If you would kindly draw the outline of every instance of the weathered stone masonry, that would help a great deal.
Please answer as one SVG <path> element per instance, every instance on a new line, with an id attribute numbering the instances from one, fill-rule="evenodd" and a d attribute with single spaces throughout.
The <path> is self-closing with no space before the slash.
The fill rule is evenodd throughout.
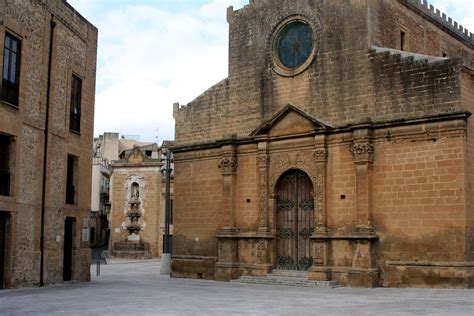
<path id="1" fill-rule="evenodd" d="M 310 263 L 308 278 L 318 280 L 335 280 L 344 285 L 402 287 L 472 287 L 474 283 L 474 200 L 471 113 L 474 109 L 473 86 L 473 36 L 455 23 L 423 2 L 403 0 L 277 1 L 254 1 L 240 10 L 228 9 L 229 35 L 229 76 L 186 106 L 175 105 L 174 114 L 176 121 L 174 239 L 172 276 L 230 280 L 246 274 L 263 276 L 275 269 L 285 266 L 300 268 Z M 283 67 L 279 39 L 292 24 L 310 28 L 313 44 L 302 62 L 295 67 Z M 306 174 L 312 183 L 312 201 L 302 200 L 298 207 L 291 201 L 284 201 L 278 193 L 286 175 Z M 311 206 L 315 216 L 308 222 L 312 232 L 307 240 L 307 231 L 295 231 L 291 220 L 282 227 L 282 217 L 290 210 L 298 219 Z M 296 240 L 295 246 L 282 250 L 282 239 Z"/>
<path id="2" fill-rule="evenodd" d="M 0 100 L 0 134 L 11 137 L 10 195 L 0 197 L 0 211 L 7 219 L 5 259 L 3 286 L 14 287 L 36 285 L 40 283 L 40 247 L 43 151 L 45 139 L 45 124 L 47 97 L 49 47 L 52 21 L 54 25 L 49 106 L 48 153 L 46 176 L 44 252 L 44 265 L 43 282 L 47 285 L 63 281 L 65 247 L 71 252 L 70 268 L 70 279 L 87 282 L 90 278 L 90 253 L 89 242 L 82 232 L 87 226 L 90 210 L 90 188 L 96 65 L 97 39 L 98 31 L 64 0 L 1 0 L 0 5 L 0 44 L 3 50 L 5 33 L 9 33 L 21 41 L 21 60 L 19 78 L 19 101 L 17 107 Z M 71 132 L 70 127 L 71 79 L 73 74 L 82 80 L 80 132 Z M 74 157 L 74 204 L 65 204 L 68 154 Z M 65 245 L 65 228 L 66 217 L 73 224 L 71 247 Z"/>

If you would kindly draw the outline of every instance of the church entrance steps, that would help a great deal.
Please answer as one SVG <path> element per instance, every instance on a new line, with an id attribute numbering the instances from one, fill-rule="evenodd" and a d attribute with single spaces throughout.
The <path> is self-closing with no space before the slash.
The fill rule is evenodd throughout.
<path id="1" fill-rule="evenodd" d="M 339 286 L 336 281 L 322 281 L 308 280 L 308 271 L 279 270 L 274 270 L 265 277 L 253 276 L 246 275 L 241 277 L 240 279 L 234 280 L 231 282 L 250 284 L 256 284 L 279 285 L 291 286 L 306 287 L 322 287 L 333 288 Z"/>

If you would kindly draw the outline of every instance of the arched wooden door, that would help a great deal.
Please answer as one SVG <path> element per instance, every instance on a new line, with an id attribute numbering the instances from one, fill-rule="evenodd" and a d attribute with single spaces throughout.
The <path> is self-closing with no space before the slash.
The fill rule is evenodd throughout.
<path id="1" fill-rule="evenodd" d="M 311 266 L 313 262 L 310 251 L 310 237 L 314 230 L 314 210 L 313 187 L 312 183 L 308 175 L 300 170 L 290 170 L 280 177 L 276 186 L 277 200 L 277 268 L 291 270 L 308 270 Z"/>

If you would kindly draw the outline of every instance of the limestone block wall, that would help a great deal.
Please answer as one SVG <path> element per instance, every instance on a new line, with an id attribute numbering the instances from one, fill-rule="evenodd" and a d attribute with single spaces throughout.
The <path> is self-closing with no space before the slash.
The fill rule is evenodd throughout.
<path id="1" fill-rule="evenodd" d="M 459 71 L 466 60 L 472 60 L 472 50 L 467 42 L 460 42 L 434 24 L 411 11 L 396 1 L 341 1 L 315 2 L 282 0 L 253 2 L 242 9 L 228 12 L 230 49 L 229 54 L 229 77 L 214 86 L 186 106 L 175 105 L 176 135 L 177 145 L 216 140 L 234 134 L 243 137 L 248 136 L 253 129 L 289 103 L 294 104 L 332 126 L 343 126 L 364 122 L 368 117 L 375 122 L 411 117 L 426 116 L 462 110 L 458 93 L 445 93 L 453 90 L 460 92 Z M 306 71 L 295 76 L 285 77 L 274 71 L 272 42 L 277 28 L 287 16 L 302 15 L 312 26 L 315 33 L 317 52 L 315 59 Z M 416 59 L 391 53 L 375 53 L 371 49 L 374 44 L 396 49 L 396 39 L 384 28 L 399 29 L 392 25 L 396 19 L 397 14 L 405 16 L 414 25 L 420 25 L 423 20 L 429 30 L 433 29 L 439 41 L 446 41 L 451 49 L 458 49 L 449 56 L 462 58 L 453 60 L 424 58 Z M 438 49 L 422 46 L 409 51 L 431 55 L 440 56 Z M 368 22 L 369 9 L 373 18 L 384 27 Z M 425 43 L 418 37 L 412 36 L 415 43 Z M 395 12 L 389 20 L 384 15 Z M 424 33 L 419 30 L 413 30 L 414 34 Z M 407 21 L 408 31 L 412 28 Z"/>
<path id="2" fill-rule="evenodd" d="M 40 226 L 44 132 L 45 124 L 50 33 L 51 20 L 56 23 L 53 34 L 48 142 L 48 151 L 45 212 L 44 284 L 63 282 L 64 220 L 69 216 L 76 220 L 73 242 L 73 264 L 72 279 L 80 281 L 89 281 L 90 250 L 88 241 L 81 237 L 85 219 L 89 219 L 91 164 L 95 87 L 97 40 L 97 29 L 76 12 L 72 7 L 63 0 L 41 1 L 6 0 L 0 6 L 0 44 L 3 48 L 4 33 L 8 32 L 19 38 L 22 44 L 20 74 L 19 104 L 17 108 L 0 101 L 0 133 L 12 136 L 13 151 L 15 159 L 12 174 L 13 190 L 9 197 L 0 196 L 0 210 L 8 212 L 11 225 L 6 272 L 5 286 L 9 287 L 33 285 L 40 283 Z M 73 73 L 82 78 L 81 115 L 81 133 L 69 132 L 70 81 Z M 77 159 L 75 205 L 65 205 L 67 156 L 74 155 Z"/>
<path id="3" fill-rule="evenodd" d="M 395 1 L 386 0 L 375 2 L 371 7 L 370 14 L 371 22 L 372 43 L 385 47 L 400 49 L 400 33 L 405 32 L 405 45 L 404 50 L 427 55 L 462 59 L 466 65 L 473 65 L 472 50 L 474 46 L 474 38 L 468 30 L 460 29 L 461 25 L 454 21 L 443 13 L 421 0 L 403 0 Z"/>

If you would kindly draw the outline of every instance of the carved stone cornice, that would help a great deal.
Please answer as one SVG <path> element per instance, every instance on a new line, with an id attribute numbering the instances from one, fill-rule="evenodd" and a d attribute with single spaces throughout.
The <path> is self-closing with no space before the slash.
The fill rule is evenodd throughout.
<path id="1" fill-rule="evenodd" d="M 362 143 L 354 143 L 351 149 L 351 151 L 353 155 L 354 162 L 358 163 L 367 162 L 373 162 L 374 145 L 368 142 L 364 142 Z"/>
<path id="2" fill-rule="evenodd" d="M 238 161 L 236 157 L 225 157 L 221 159 L 218 165 L 219 169 L 220 168 L 223 175 L 228 174 L 232 174 L 237 172 L 238 165 Z"/>

